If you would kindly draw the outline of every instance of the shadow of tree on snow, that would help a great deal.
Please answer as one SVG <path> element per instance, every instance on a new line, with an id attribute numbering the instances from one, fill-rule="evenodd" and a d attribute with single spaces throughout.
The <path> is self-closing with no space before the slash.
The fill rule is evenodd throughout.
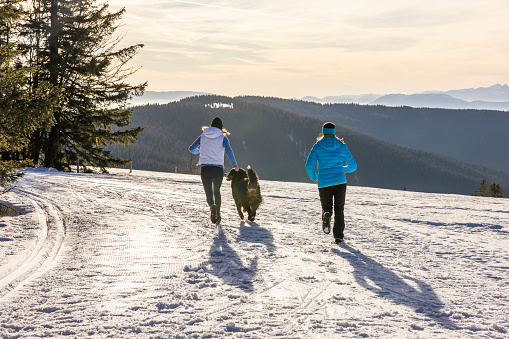
<path id="1" fill-rule="evenodd" d="M 249 265 L 246 267 L 236 252 L 231 248 L 220 224 L 218 224 L 217 227 L 218 234 L 214 238 L 209 254 L 210 254 L 210 263 L 212 267 L 211 273 L 222 279 L 226 283 L 232 286 L 235 286 L 246 291 L 253 291 L 253 280 L 256 274 L 258 263 L 257 258 L 252 259 Z"/>
<path id="2" fill-rule="evenodd" d="M 423 314 L 433 319 L 442 326 L 449 329 L 456 329 L 457 327 L 454 322 L 450 319 L 450 314 L 443 311 L 444 305 L 431 286 L 424 281 L 404 275 L 400 276 L 376 261 L 365 255 L 361 252 L 343 243 L 340 248 L 346 251 L 334 248 L 332 251 L 349 262 L 355 270 L 354 275 L 356 281 L 359 285 L 383 298 L 391 300 L 394 303 L 403 305 L 413 308 L 415 312 Z"/>

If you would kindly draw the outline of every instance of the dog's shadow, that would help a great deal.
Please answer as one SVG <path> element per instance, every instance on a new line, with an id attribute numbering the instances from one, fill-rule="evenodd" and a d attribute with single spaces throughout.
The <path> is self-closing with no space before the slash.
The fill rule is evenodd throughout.
<path id="1" fill-rule="evenodd" d="M 211 273 L 222 279 L 226 283 L 232 286 L 236 286 L 246 291 L 253 291 L 253 280 L 257 272 L 258 263 L 257 258 L 252 259 L 249 265 L 245 265 L 235 251 L 229 244 L 228 240 L 225 235 L 223 230 L 221 224 L 217 224 L 217 228 L 218 234 L 214 237 L 210 252 L 210 258 L 209 262 L 213 268 Z"/>
<path id="2" fill-rule="evenodd" d="M 408 276 L 400 276 L 371 258 L 365 255 L 360 251 L 349 246 L 344 243 L 339 247 L 347 251 L 342 251 L 335 248 L 331 251 L 349 262 L 354 269 L 354 276 L 357 283 L 366 289 L 385 299 L 390 299 L 393 303 L 404 305 L 413 309 L 417 312 L 432 318 L 443 327 L 453 329 L 457 327 L 447 314 L 443 310 L 444 304 L 437 295 L 429 284 L 421 280 Z"/>
<path id="3" fill-rule="evenodd" d="M 271 253 L 275 251 L 274 239 L 272 233 L 268 230 L 264 228 L 259 226 L 256 222 L 249 222 L 241 221 L 239 228 L 239 235 L 238 240 L 253 243 L 259 243 L 265 245 L 267 249 Z"/>

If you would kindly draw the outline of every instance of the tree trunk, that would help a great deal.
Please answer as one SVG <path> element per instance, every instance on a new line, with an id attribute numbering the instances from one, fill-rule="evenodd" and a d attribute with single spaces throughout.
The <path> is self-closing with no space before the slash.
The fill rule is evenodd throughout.
<path id="1" fill-rule="evenodd" d="M 51 19 L 50 35 L 48 40 L 50 53 L 48 66 L 49 72 L 49 82 L 56 87 L 58 87 L 58 55 L 59 51 L 58 35 L 60 28 L 58 17 L 58 0 L 51 0 L 51 5 L 50 9 Z M 60 113 L 55 113 L 54 117 L 55 119 L 55 125 L 52 127 L 46 142 L 45 153 L 45 167 L 53 167 L 59 170 L 63 169 L 58 161 L 58 153 L 60 134 Z"/>

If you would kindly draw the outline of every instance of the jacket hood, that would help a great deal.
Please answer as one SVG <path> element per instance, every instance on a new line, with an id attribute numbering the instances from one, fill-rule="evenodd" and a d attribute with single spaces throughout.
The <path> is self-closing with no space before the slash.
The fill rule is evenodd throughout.
<path id="1" fill-rule="evenodd" d="M 317 145 L 327 150 L 334 150 L 341 146 L 343 144 L 335 137 L 324 137 L 324 138 L 317 142 Z"/>
<path id="2" fill-rule="evenodd" d="M 212 127 L 208 127 L 204 130 L 203 131 L 203 135 L 208 138 L 211 139 L 215 139 L 224 136 L 222 130 L 218 129 L 220 128 Z"/>

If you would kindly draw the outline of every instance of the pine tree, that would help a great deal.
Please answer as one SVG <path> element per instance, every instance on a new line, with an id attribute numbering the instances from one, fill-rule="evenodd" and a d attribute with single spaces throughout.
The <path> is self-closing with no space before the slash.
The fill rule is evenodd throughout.
<path id="1" fill-rule="evenodd" d="M 501 187 L 499 184 L 494 183 L 487 189 L 485 197 L 486 196 L 489 197 L 502 198 L 505 196 Z"/>
<path id="2" fill-rule="evenodd" d="M 144 45 L 138 45 L 117 49 L 122 37 L 115 37 L 114 34 L 125 9 L 111 13 L 107 3 L 98 4 L 95 0 L 32 0 L 31 14 L 26 26 L 24 37 L 29 50 L 26 56 L 29 63 L 38 69 L 33 75 L 33 84 L 36 89 L 44 79 L 59 89 L 63 99 L 53 116 L 55 123 L 48 134 L 42 130 L 33 135 L 29 151 L 34 163 L 43 155 L 45 166 L 69 171 L 72 164 L 76 164 L 78 157 L 85 170 L 87 165 L 101 168 L 105 172 L 107 167 L 128 164 L 130 160 L 115 158 L 104 147 L 113 144 L 130 144 L 136 141 L 139 134 L 143 129 L 139 127 L 127 129 L 133 110 L 128 108 L 128 101 L 132 95 L 141 95 L 147 84 L 133 85 L 126 83 L 125 79 L 137 70 L 126 65 Z"/>
<path id="3" fill-rule="evenodd" d="M 3 0 L 0 9 L 0 156 L 0 194 L 4 194 L 13 188 L 15 183 L 23 175 L 18 170 L 25 167 L 27 163 L 24 159 L 24 151 L 29 141 L 29 136 L 37 129 L 48 131 L 52 123 L 51 113 L 58 100 L 57 92 L 47 83 L 42 82 L 38 88 L 30 87 L 29 75 L 33 70 L 20 65 L 19 58 L 20 54 L 17 41 L 19 24 L 24 14 L 20 6 L 21 0 Z"/>
<path id="4" fill-rule="evenodd" d="M 487 187 L 487 183 L 485 179 L 482 179 L 482 180 L 479 187 L 477 188 L 475 192 L 475 196 L 486 196 Z"/>

